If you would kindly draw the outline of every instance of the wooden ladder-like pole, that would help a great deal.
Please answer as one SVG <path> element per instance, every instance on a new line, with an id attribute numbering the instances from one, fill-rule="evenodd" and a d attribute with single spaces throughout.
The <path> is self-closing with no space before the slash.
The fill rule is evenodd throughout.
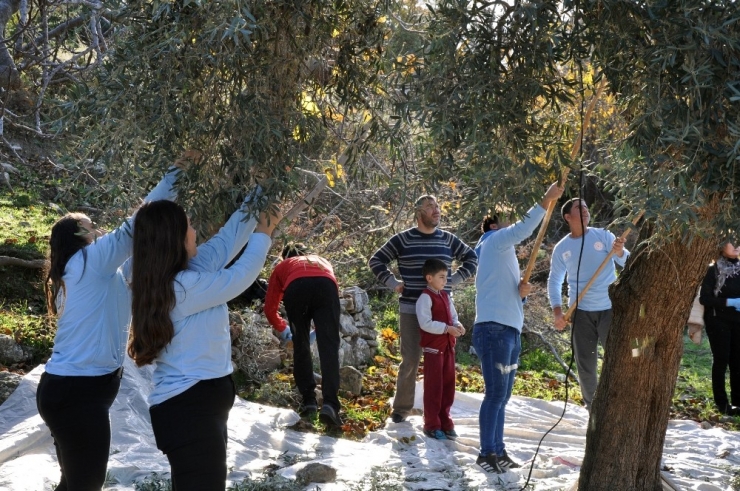
<path id="1" fill-rule="evenodd" d="M 531 276 L 536 260 L 537 254 L 543 241 L 548 224 L 556 204 L 556 200 L 552 200 L 549 204 L 534 243 L 532 249 L 525 272 L 521 281 L 527 283 Z M 589 124 L 593 110 L 605 87 L 606 81 L 606 77 L 602 75 L 601 81 L 596 93 L 590 102 L 586 112 L 582 126 L 571 150 L 571 160 L 580 152 L 582 137 L 585 129 Z M 560 187 L 564 186 L 567 179 L 567 168 L 561 176 Z"/>

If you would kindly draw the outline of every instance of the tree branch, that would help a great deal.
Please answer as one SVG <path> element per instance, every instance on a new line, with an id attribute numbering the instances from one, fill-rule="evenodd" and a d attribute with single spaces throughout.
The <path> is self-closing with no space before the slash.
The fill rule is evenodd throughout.
<path id="1" fill-rule="evenodd" d="M 9 265 L 14 266 L 18 266 L 30 268 L 41 269 L 46 267 L 48 263 L 45 259 L 30 260 L 26 260 L 14 257 L 4 256 L 0 256 L 0 266 L 5 266 Z"/>

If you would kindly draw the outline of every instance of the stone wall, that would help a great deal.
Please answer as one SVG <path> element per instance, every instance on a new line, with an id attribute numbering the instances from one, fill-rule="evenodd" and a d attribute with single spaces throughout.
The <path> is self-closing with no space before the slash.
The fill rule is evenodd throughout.
<path id="1" fill-rule="evenodd" d="M 282 347 L 263 315 L 248 310 L 241 312 L 231 312 L 230 317 L 232 332 L 232 359 L 235 368 L 244 372 L 249 379 L 260 381 L 265 374 L 280 367 L 286 356 L 291 355 L 290 346 Z M 375 354 L 378 345 L 377 336 L 367 293 L 358 287 L 351 287 L 340 291 L 340 343 L 339 356 L 340 366 L 361 367 L 367 365 Z M 318 350 L 314 342 L 312 348 L 315 370 L 319 368 Z"/>

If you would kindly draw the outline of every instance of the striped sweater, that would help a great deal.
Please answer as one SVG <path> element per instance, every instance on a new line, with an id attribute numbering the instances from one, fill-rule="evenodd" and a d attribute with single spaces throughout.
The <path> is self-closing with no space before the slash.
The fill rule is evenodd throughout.
<path id="1" fill-rule="evenodd" d="M 478 260 L 474 251 L 452 233 L 438 229 L 430 234 L 421 233 L 417 228 L 411 228 L 397 234 L 390 238 L 369 260 L 369 266 L 379 281 L 390 288 L 394 288 L 403 282 L 404 288 L 400 300 L 400 313 L 416 314 L 415 303 L 427 284 L 421 272 L 423 264 L 427 259 L 436 258 L 441 260 L 451 267 L 453 259 L 458 261 L 459 265 L 455 273 L 450 275 L 445 290 L 449 292 L 451 285 L 459 283 L 474 275 L 477 268 Z M 388 266 L 393 260 L 397 263 L 400 280 L 390 270 Z"/>

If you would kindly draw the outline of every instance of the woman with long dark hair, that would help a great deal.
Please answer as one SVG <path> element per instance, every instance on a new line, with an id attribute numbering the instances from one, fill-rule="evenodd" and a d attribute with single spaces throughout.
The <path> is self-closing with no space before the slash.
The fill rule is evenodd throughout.
<path id="1" fill-rule="evenodd" d="M 49 267 L 46 284 L 47 301 L 49 313 L 57 316 L 57 330 L 51 356 L 40 379 L 36 395 L 38 411 L 52 434 L 61 471 L 61 478 L 56 491 L 73 490 L 77 491 L 100 490 L 105 480 L 111 435 L 110 431 L 109 410 L 119 390 L 130 319 L 130 295 L 120 267 L 130 257 L 132 249 L 132 219 L 128 219 L 115 231 L 107 233 L 100 229 L 83 213 L 70 213 L 58 220 L 51 229 Z M 147 201 L 176 198 L 174 187 L 177 171 L 173 168 L 147 197 Z"/>
<path id="2" fill-rule="evenodd" d="M 739 261 L 740 249 L 728 240 L 720 245 L 718 258 L 708 269 L 700 289 L 700 303 L 705 306 L 704 319 L 713 359 L 712 366 L 712 387 L 715 404 L 721 413 L 734 416 L 740 415 L 740 259 Z M 729 367 L 731 399 L 727 396 L 726 385 L 726 374 Z"/>
<path id="3" fill-rule="evenodd" d="M 259 219 L 244 220 L 244 213 L 236 211 L 217 234 L 204 244 L 196 248 L 196 235 L 183 208 L 166 200 L 142 205 L 135 222 L 131 286 L 132 292 L 132 333 L 128 351 L 138 366 L 154 364 L 154 388 L 149 398 L 151 420 L 157 446 L 167 457 L 171 467 L 173 491 L 225 489 L 226 473 L 227 419 L 236 394 L 232 378 L 231 348 L 227 302 L 240 294 L 258 277 L 271 244 L 270 236 L 279 218 L 262 214 Z M 240 257 L 226 269 L 226 267 L 248 241 L 248 245 Z"/>

